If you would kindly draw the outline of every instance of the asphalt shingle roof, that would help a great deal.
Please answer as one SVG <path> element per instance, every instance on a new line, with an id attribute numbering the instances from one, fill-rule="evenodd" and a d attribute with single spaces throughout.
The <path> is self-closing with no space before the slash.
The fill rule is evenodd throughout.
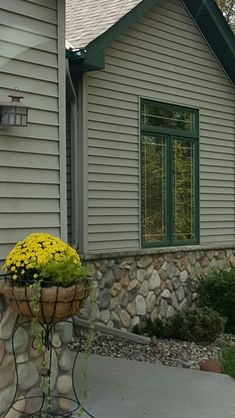
<path id="1" fill-rule="evenodd" d="M 66 40 L 72 49 L 80 49 L 85 47 L 115 24 L 120 19 L 138 5 L 143 0 L 67 0 L 66 15 Z"/>

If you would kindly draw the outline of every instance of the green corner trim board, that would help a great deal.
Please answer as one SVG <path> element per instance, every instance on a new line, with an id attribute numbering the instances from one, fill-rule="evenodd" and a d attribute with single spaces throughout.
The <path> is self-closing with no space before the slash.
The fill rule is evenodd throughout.
<path id="1" fill-rule="evenodd" d="M 226 21 L 216 3 L 215 0 L 182 0 L 203 35 L 214 52 L 230 79 L 235 85 L 235 36 Z M 87 71 L 103 69 L 105 64 L 104 55 L 105 48 L 121 33 L 140 17 L 146 13 L 161 0 L 144 0 L 118 21 L 110 28 L 100 36 L 95 39 L 83 49 L 75 51 L 71 50 L 67 50 L 67 56 L 74 71 Z"/>

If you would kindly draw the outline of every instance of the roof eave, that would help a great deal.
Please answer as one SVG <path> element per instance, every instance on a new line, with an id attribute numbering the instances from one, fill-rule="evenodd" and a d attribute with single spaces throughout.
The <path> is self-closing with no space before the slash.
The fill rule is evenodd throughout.
<path id="1" fill-rule="evenodd" d="M 105 69 L 105 61 L 104 56 L 105 52 L 105 48 L 114 40 L 128 27 L 160 1 L 161 0 L 143 0 L 133 9 L 119 20 L 111 27 L 105 32 L 94 40 L 88 45 L 86 47 L 86 53 L 84 59 L 84 64 L 87 66 L 93 66 L 97 69 Z"/>
<path id="2" fill-rule="evenodd" d="M 193 17 L 205 38 L 221 64 L 231 81 L 235 86 L 235 36 L 214 0 L 184 0 L 185 5 Z"/>
<path id="3" fill-rule="evenodd" d="M 235 37 L 217 5 L 215 0 L 183 0 L 186 7 L 189 11 L 205 38 L 217 57 L 231 81 L 235 86 Z M 140 17 L 146 13 L 161 0 L 144 0 L 124 16 L 105 32 L 94 40 L 82 50 L 81 56 L 76 56 L 75 51 L 69 57 L 70 62 L 75 70 L 81 72 L 96 70 L 101 70 L 105 68 L 105 48 L 123 32 L 128 27 L 136 21 Z"/>

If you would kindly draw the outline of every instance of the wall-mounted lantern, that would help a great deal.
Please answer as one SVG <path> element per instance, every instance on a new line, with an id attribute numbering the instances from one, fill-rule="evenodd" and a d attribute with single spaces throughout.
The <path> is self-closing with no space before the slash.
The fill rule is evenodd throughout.
<path id="1" fill-rule="evenodd" d="M 20 91 L 16 88 L 15 89 L 8 97 L 11 97 L 11 101 L 8 102 L 0 101 L 0 125 L 4 127 L 11 126 L 23 127 L 27 126 L 28 118 L 28 106 L 27 106 L 23 103 L 21 101 L 24 97 Z"/>

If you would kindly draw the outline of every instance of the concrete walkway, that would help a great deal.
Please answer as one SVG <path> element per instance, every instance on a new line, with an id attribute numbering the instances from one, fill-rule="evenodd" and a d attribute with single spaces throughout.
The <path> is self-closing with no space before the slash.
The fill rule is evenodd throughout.
<path id="1" fill-rule="evenodd" d="M 89 378 L 88 383 L 90 391 L 86 407 L 97 418 L 235 418 L 235 381 L 228 376 L 179 368 L 151 365 L 145 363 L 92 355 L 89 360 Z M 87 414 L 83 414 L 81 418 L 87 418 Z"/>

